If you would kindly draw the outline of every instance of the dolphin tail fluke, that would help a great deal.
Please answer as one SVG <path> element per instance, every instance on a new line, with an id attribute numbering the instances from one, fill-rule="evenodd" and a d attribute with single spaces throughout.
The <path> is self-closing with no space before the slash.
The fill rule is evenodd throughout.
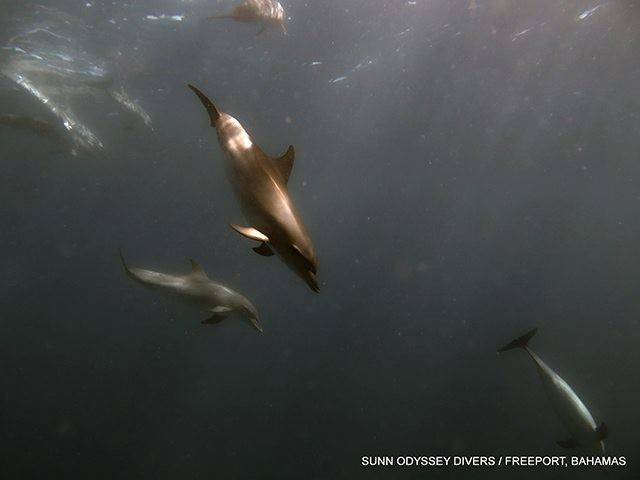
<path id="1" fill-rule="evenodd" d="M 190 89 L 196 94 L 209 114 L 211 126 L 215 126 L 217 121 L 220 117 L 220 114 L 216 107 L 210 99 L 201 91 L 196 87 L 190 84 L 187 84 Z"/>
<path id="2" fill-rule="evenodd" d="M 262 256 L 269 257 L 274 255 L 274 253 L 267 243 L 263 242 L 260 246 L 252 248 L 257 253 Z"/>
<path id="3" fill-rule="evenodd" d="M 538 329 L 535 328 L 520 337 L 517 338 L 508 344 L 497 350 L 499 353 L 503 352 L 517 348 L 523 348 L 527 347 L 528 343 L 532 337 L 536 334 Z"/>

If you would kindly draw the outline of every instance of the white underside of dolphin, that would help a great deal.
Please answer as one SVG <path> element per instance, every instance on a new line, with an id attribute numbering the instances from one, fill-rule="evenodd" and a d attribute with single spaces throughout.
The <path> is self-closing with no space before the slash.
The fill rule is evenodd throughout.
<path id="1" fill-rule="evenodd" d="M 598 427 L 589 410 L 567 382 L 552 369 L 534 352 L 528 347 L 528 343 L 538 330 L 534 329 L 498 350 L 498 352 L 503 352 L 520 347 L 525 350 L 533 360 L 543 384 L 544 389 L 553 409 L 570 435 L 567 440 L 561 440 L 557 442 L 562 448 L 575 449 L 579 452 L 588 455 L 605 455 L 604 440 L 607 435 L 607 426 L 603 423 Z"/>

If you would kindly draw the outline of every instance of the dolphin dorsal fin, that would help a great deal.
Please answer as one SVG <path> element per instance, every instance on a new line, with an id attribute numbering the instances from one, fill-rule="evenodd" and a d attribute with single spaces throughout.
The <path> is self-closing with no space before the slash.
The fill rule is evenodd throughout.
<path id="1" fill-rule="evenodd" d="M 285 184 L 287 184 L 292 170 L 295 158 L 295 151 L 293 146 L 289 146 L 286 152 L 282 156 L 273 159 L 274 165 L 283 177 Z"/>
<path id="2" fill-rule="evenodd" d="M 191 259 L 190 258 L 191 268 L 192 268 L 191 275 L 197 276 L 204 277 L 206 278 L 207 276 L 204 270 L 195 260 Z"/>

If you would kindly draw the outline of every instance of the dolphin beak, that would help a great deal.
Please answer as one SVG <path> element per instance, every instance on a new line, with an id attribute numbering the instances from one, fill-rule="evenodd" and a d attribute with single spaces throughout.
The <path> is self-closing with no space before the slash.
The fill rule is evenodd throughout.
<path id="1" fill-rule="evenodd" d="M 252 324 L 260 333 L 264 333 L 263 328 L 260 323 L 257 317 L 250 317 L 250 320 Z"/>
<path id="2" fill-rule="evenodd" d="M 320 292 L 320 288 L 317 280 L 315 274 L 309 271 L 308 271 L 306 275 L 305 274 L 304 279 L 307 284 L 314 292 L 318 293 Z"/>

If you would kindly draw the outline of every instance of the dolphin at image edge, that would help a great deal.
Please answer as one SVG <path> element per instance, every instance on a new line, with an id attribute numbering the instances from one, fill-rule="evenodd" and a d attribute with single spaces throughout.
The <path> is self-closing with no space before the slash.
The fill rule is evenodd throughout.
<path id="1" fill-rule="evenodd" d="M 259 22 L 265 24 L 257 34 L 258 36 L 265 31 L 268 25 L 275 25 L 281 27 L 285 36 L 287 33 L 285 23 L 285 14 L 284 9 L 278 1 L 274 0 L 248 0 L 235 7 L 231 13 L 211 16 L 207 18 L 208 20 L 227 19 L 231 19 L 240 22 Z"/>
<path id="2" fill-rule="evenodd" d="M 569 449 L 579 449 L 587 453 L 605 455 L 604 439 L 607 437 L 608 431 L 606 426 L 603 422 L 599 427 L 588 409 L 570 386 L 537 355 L 528 346 L 528 342 L 537 332 L 537 327 L 499 349 L 498 354 L 516 348 L 521 348 L 526 351 L 535 363 L 546 393 L 554 410 L 567 430 L 571 434 L 571 438 L 557 442 L 561 447 Z"/>
<path id="3" fill-rule="evenodd" d="M 258 331 L 263 332 L 257 310 L 247 298 L 222 284 L 210 280 L 200 265 L 191 259 L 192 269 L 190 273 L 182 276 L 176 276 L 153 271 L 136 268 L 129 268 L 121 252 L 119 252 L 121 262 L 127 276 L 148 288 L 178 299 L 182 302 L 188 304 L 212 315 L 200 323 L 207 324 L 215 324 L 220 322 L 233 312 L 240 312 Z"/>

